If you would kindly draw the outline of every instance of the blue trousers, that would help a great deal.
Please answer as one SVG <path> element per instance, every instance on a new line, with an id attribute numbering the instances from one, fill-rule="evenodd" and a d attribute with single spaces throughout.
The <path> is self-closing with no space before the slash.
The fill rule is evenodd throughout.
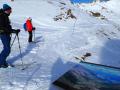
<path id="1" fill-rule="evenodd" d="M 0 65 L 4 65 L 6 63 L 6 59 L 9 55 L 11 50 L 10 44 L 11 38 L 9 34 L 1 34 L 0 37 L 3 45 L 3 49 L 0 54 Z"/>

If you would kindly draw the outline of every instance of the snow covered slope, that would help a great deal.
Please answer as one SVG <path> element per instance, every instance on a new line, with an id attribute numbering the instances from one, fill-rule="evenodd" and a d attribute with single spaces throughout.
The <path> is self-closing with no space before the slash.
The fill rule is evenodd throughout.
<path id="1" fill-rule="evenodd" d="M 0 8 L 5 3 L 11 5 L 13 12 L 10 17 L 13 28 L 20 28 L 21 30 L 20 34 L 19 34 L 22 53 L 22 59 L 24 64 L 30 64 L 28 69 L 23 71 L 18 68 L 12 68 L 4 69 L 0 68 L 0 90 L 61 90 L 50 84 L 55 80 L 61 75 L 69 69 L 74 66 L 75 63 L 79 63 L 79 60 L 76 60 L 75 57 L 79 57 L 80 59 L 84 59 L 85 61 L 90 62 L 113 66 L 116 67 L 120 67 L 120 21 L 119 14 L 120 16 L 119 6 L 120 4 L 118 0 L 111 0 L 107 2 L 87 4 L 79 4 L 73 5 L 67 0 L 15 0 L 12 2 L 9 0 L 0 0 Z M 28 33 L 23 30 L 23 24 L 27 17 L 32 17 L 33 24 L 36 28 L 35 35 L 35 40 L 38 43 L 27 43 Z M 12 48 L 10 56 L 7 59 L 8 62 L 14 64 L 21 64 L 21 56 L 19 52 L 17 38 Z M 90 53 L 92 56 L 86 57 L 86 53 Z M 0 52 L 2 49 L 2 45 L 0 41 Z M 11 40 L 13 40 L 15 35 L 13 35 Z M 29 63 L 33 63 L 32 65 Z"/>

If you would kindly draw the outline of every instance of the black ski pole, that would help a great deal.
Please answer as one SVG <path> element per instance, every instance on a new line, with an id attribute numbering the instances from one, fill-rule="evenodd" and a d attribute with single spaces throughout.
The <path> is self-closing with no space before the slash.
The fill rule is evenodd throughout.
<path id="1" fill-rule="evenodd" d="M 34 31 L 34 43 L 35 41 L 35 29 Z"/>
<path id="2" fill-rule="evenodd" d="M 16 34 L 11 44 L 11 48 L 12 47 L 15 41 L 17 35 Z"/>
<path id="3" fill-rule="evenodd" d="M 22 56 L 20 43 L 18 34 L 16 34 L 18 41 L 20 54 L 21 58 L 22 66 L 23 67 L 22 70 L 24 70 L 24 65 Z"/>

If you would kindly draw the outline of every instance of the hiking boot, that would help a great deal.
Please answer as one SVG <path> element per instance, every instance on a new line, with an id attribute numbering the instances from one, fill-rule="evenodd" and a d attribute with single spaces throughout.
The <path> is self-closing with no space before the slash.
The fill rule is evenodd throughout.
<path id="1" fill-rule="evenodd" d="M 30 43 L 34 41 L 28 41 Z"/>
<path id="2" fill-rule="evenodd" d="M 0 68 L 7 68 L 9 66 L 4 65 L 0 65 Z"/>
<path id="3" fill-rule="evenodd" d="M 6 63 L 2 65 L 0 65 L 0 68 L 7 68 L 8 66 L 8 64 Z"/>

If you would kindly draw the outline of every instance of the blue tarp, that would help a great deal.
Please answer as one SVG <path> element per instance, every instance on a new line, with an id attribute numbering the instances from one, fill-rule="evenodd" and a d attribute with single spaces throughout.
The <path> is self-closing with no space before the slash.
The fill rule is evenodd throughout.
<path id="1" fill-rule="evenodd" d="M 71 3 L 90 3 L 94 1 L 95 0 L 71 0 Z"/>
<path id="2" fill-rule="evenodd" d="M 54 84 L 66 89 L 67 88 L 69 90 L 90 90 L 87 88 L 95 88 L 102 90 L 120 90 L 120 68 L 118 68 L 107 66 L 91 63 L 85 62 L 81 62 L 81 63 L 77 65 L 71 69 L 62 76 L 57 80 L 54 83 Z"/>
<path id="3" fill-rule="evenodd" d="M 112 84 L 110 85 L 115 84 L 119 84 L 120 86 L 120 68 L 118 69 L 119 68 L 115 68 L 108 66 L 106 66 L 98 64 L 91 63 L 81 62 L 80 65 L 78 65 L 75 67 L 80 69 L 81 66 L 83 70 L 84 69 L 93 75 L 94 79 L 96 79 L 96 81 L 101 81 L 101 83 Z M 91 76 L 90 78 L 92 78 Z"/>
<path id="4" fill-rule="evenodd" d="M 70 0 L 72 4 L 73 3 L 92 3 L 93 1 L 97 1 L 95 0 Z M 100 0 L 101 2 L 104 1 L 110 1 L 108 0 Z"/>

